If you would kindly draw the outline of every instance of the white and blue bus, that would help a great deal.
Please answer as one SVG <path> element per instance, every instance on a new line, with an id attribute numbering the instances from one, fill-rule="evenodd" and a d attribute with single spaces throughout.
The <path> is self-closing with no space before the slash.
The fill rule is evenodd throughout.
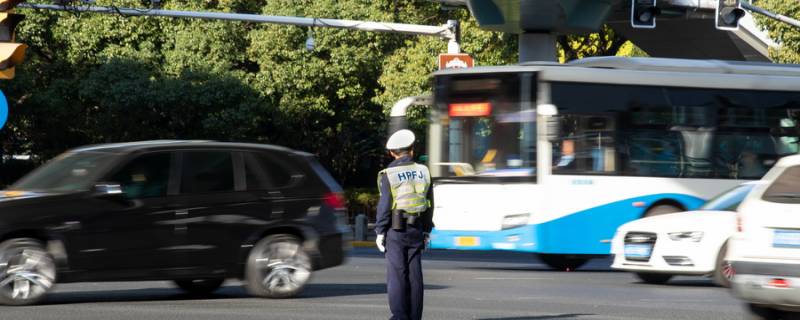
<path id="1" fill-rule="evenodd" d="M 536 253 L 552 268 L 577 268 L 592 257 L 609 254 L 611 239 L 619 225 L 642 217 L 697 208 L 707 199 L 746 180 L 758 179 L 781 156 L 798 152 L 800 129 L 800 67 L 789 65 L 695 60 L 605 57 L 585 59 L 566 64 L 541 63 L 438 71 L 433 76 L 434 90 L 428 136 L 428 162 L 434 181 L 434 228 L 431 248 L 470 250 L 509 250 Z M 393 116 L 402 116 L 404 112 L 393 111 Z"/>

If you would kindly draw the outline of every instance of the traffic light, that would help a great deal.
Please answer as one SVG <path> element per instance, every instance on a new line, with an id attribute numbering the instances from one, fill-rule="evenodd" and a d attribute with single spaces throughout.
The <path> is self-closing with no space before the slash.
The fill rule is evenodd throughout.
<path id="1" fill-rule="evenodd" d="M 739 26 L 739 20 L 745 15 L 745 11 L 741 7 L 740 0 L 718 0 L 718 4 L 716 12 L 716 28 L 720 30 L 737 30 Z"/>
<path id="2" fill-rule="evenodd" d="M 0 79 L 13 79 L 15 74 L 15 68 L 14 66 L 23 62 L 27 45 L 14 42 L 15 38 L 14 30 L 18 23 L 24 19 L 24 15 L 14 14 L 13 10 L 16 5 L 24 0 L 0 0 Z"/>
<path id="3" fill-rule="evenodd" d="M 661 13 L 660 9 L 656 5 L 656 0 L 632 0 L 631 5 L 631 24 L 633 28 L 655 28 L 656 24 L 656 16 Z"/>

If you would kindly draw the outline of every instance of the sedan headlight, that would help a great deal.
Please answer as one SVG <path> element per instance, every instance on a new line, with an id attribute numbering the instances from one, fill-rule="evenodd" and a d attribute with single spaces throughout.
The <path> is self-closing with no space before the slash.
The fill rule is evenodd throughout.
<path id="1" fill-rule="evenodd" d="M 701 241 L 703 236 L 703 232 L 697 231 L 693 231 L 691 232 L 676 232 L 668 233 L 669 238 L 674 241 L 688 241 L 697 242 Z"/>
<path id="2" fill-rule="evenodd" d="M 510 215 L 504 217 L 502 225 L 502 229 L 509 229 L 527 225 L 529 220 L 529 214 L 518 214 L 516 215 Z"/>

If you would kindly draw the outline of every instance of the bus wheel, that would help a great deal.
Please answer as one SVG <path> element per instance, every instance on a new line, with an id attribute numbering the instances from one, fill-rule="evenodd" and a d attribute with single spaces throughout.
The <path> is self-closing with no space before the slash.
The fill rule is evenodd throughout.
<path id="1" fill-rule="evenodd" d="M 657 205 L 651 208 L 645 212 L 644 217 L 649 217 L 679 212 L 684 211 L 683 209 L 673 205 L 661 204 L 662 205 Z"/>
<path id="2" fill-rule="evenodd" d="M 568 255 L 552 254 L 538 254 L 539 259 L 545 264 L 551 268 L 557 270 L 573 270 L 578 268 L 585 264 L 589 259 L 585 258 L 581 258 Z"/>

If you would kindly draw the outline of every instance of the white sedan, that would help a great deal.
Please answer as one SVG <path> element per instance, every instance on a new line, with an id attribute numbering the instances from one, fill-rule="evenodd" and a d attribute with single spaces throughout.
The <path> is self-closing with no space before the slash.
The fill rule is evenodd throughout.
<path id="1" fill-rule="evenodd" d="M 712 276 L 719 285 L 728 286 L 732 273 L 729 265 L 724 259 L 727 248 L 727 242 L 736 230 L 736 209 L 750 191 L 759 182 L 747 182 L 723 193 L 710 200 L 697 210 L 649 217 L 627 223 L 619 227 L 612 241 L 611 253 L 615 256 L 612 268 L 633 272 L 643 281 L 649 283 L 664 283 L 675 275 Z"/>

